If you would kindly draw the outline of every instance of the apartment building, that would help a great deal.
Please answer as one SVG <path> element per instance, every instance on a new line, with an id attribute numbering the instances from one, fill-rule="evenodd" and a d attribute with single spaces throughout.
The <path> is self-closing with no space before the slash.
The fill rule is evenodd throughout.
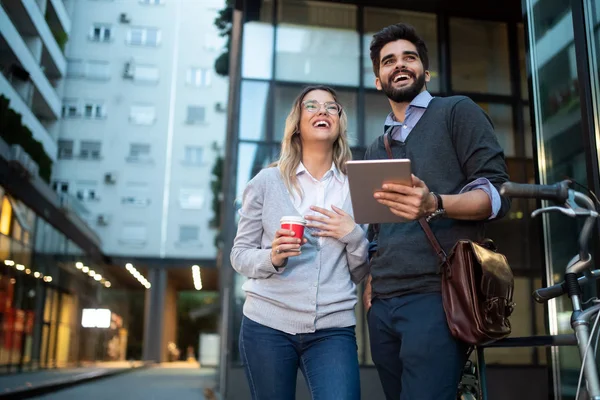
<path id="1" fill-rule="evenodd" d="M 80 0 L 73 3 L 72 30 L 66 49 L 66 79 L 62 101 L 62 119 L 57 146 L 58 165 L 53 174 L 55 190 L 72 193 L 85 203 L 88 210 L 87 221 L 102 238 L 104 252 L 112 256 L 123 257 L 198 259 L 214 259 L 215 255 L 211 183 L 211 172 L 225 135 L 225 109 L 227 94 L 227 80 L 214 73 L 214 62 L 224 47 L 213 22 L 224 1 L 124 0 Z"/>

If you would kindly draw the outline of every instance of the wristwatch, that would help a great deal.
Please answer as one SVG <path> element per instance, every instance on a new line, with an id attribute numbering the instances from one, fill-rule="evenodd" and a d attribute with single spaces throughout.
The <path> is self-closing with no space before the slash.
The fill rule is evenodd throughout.
<path id="1" fill-rule="evenodd" d="M 446 213 L 445 208 L 444 210 L 442 199 L 440 195 L 434 192 L 430 192 L 436 199 L 436 208 L 434 212 L 429 215 L 426 219 L 427 222 L 443 217 Z"/>

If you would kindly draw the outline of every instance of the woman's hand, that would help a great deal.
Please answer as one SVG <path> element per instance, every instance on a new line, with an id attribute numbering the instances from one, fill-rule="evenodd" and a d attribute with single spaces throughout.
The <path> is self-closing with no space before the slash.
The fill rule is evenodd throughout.
<path id="1" fill-rule="evenodd" d="M 324 216 L 310 215 L 304 217 L 309 221 L 306 226 L 312 228 L 318 229 L 319 231 L 313 233 L 313 236 L 332 237 L 339 240 L 348 234 L 354 229 L 356 225 L 352 217 L 343 210 L 332 205 L 333 212 L 316 206 L 311 206 L 311 210 L 316 211 Z"/>
<path id="2" fill-rule="evenodd" d="M 308 241 L 304 238 L 300 238 L 294 237 L 294 231 L 290 230 L 279 229 L 276 233 L 275 238 L 272 243 L 271 254 L 271 261 L 274 267 L 282 267 L 288 258 L 301 254 L 300 246 Z"/>

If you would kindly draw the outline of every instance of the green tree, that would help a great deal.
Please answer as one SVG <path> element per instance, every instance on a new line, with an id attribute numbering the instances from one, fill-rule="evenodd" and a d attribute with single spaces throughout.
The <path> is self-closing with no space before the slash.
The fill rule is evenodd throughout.
<path id="1" fill-rule="evenodd" d="M 233 0 L 227 0 L 224 8 L 219 11 L 214 23 L 220 33 L 220 36 L 227 38 L 224 50 L 220 56 L 215 61 L 215 71 L 222 76 L 228 76 L 229 72 L 229 56 L 231 44 L 231 35 L 233 19 Z"/>
<path id="2" fill-rule="evenodd" d="M 9 99 L 0 94 L 0 136 L 7 144 L 11 145 L 16 144 L 21 146 L 24 150 L 31 157 L 33 161 L 37 163 L 39 168 L 39 176 L 46 182 L 50 181 L 52 166 L 52 160 L 45 151 L 41 142 L 34 139 L 32 133 L 22 122 L 22 116 L 9 107 Z"/>

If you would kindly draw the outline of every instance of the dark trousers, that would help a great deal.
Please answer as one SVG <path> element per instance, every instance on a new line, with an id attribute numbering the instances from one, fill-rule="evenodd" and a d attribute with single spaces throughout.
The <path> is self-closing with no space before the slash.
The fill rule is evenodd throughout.
<path id="1" fill-rule="evenodd" d="M 298 367 L 302 371 L 313 400 L 360 400 L 360 380 L 355 330 L 355 326 L 319 330 L 313 333 L 293 335 L 267 327 L 243 317 L 239 345 L 241 355 L 253 400 L 291 400 L 295 398 Z"/>
<path id="2" fill-rule="evenodd" d="M 467 345 L 453 338 L 448 328 L 444 312 L 440 293 L 427 293 L 425 294 L 413 294 L 386 299 L 374 299 L 367 316 L 369 328 L 372 358 L 376 366 L 387 400 L 456 400 L 457 388 L 466 359 Z"/>

